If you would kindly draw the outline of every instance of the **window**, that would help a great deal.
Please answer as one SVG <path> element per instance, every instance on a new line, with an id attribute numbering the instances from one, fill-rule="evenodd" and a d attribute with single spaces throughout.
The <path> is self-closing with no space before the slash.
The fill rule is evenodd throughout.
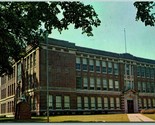
<path id="1" fill-rule="evenodd" d="M 153 83 L 151 83 L 151 85 L 150 92 L 153 93 L 155 92 L 154 90 L 155 88 L 155 84 Z"/>
<path id="2" fill-rule="evenodd" d="M 141 75 L 141 67 L 139 65 L 137 68 L 137 76 L 140 77 Z"/>
<path id="3" fill-rule="evenodd" d="M 95 97 L 91 97 L 91 109 L 96 109 L 95 101 Z"/>
<path id="4" fill-rule="evenodd" d="M 151 99 L 148 99 L 148 108 L 151 108 Z"/>
<path id="5" fill-rule="evenodd" d="M 83 79 L 83 85 L 84 89 L 88 89 L 88 79 L 89 78 L 85 77 Z"/>
<path id="6" fill-rule="evenodd" d="M 102 63 L 102 73 L 106 74 L 107 72 L 106 62 L 104 60 Z"/>
<path id="7" fill-rule="evenodd" d="M 90 77 L 90 89 L 94 89 L 95 85 L 95 81 L 94 77 Z"/>
<path id="8" fill-rule="evenodd" d="M 82 78 L 80 77 L 76 77 L 76 88 L 81 89 L 82 87 Z"/>
<path id="9" fill-rule="evenodd" d="M 112 74 L 112 62 L 108 62 L 108 74 Z"/>
<path id="10" fill-rule="evenodd" d="M 145 67 L 141 67 L 141 76 L 144 77 L 145 77 Z"/>
<path id="11" fill-rule="evenodd" d="M 147 108 L 147 104 L 146 99 L 145 97 L 143 101 L 144 103 L 144 108 Z"/>
<path id="12" fill-rule="evenodd" d="M 118 75 L 119 71 L 119 67 L 118 63 L 114 63 L 114 74 L 117 75 Z"/>
<path id="13" fill-rule="evenodd" d="M 64 108 L 66 109 L 70 109 L 70 97 L 68 96 L 64 96 Z"/>
<path id="14" fill-rule="evenodd" d="M 133 81 L 128 80 L 124 81 L 125 83 L 125 90 L 129 90 L 134 88 Z"/>
<path id="15" fill-rule="evenodd" d="M 118 97 L 116 97 L 116 109 L 120 109 L 120 98 Z"/>
<path id="16" fill-rule="evenodd" d="M 49 95 L 49 109 L 53 109 L 53 96 L 51 95 Z"/>
<path id="17" fill-rule="evenodd" d="M 112 97 L 110 97 L 110 108 L 113 109 L 114 109 L 114 98 Z"/>
<path id="18" fill-rule="evenodd" d="M 104 97 L 104 109 L 108 109 L 108 98 L 106 97 Z"/>
<path id="19" fill-rule="evenodd" d="M 118 91 L 119 89 L 119 81 L 116 80 L 115 83 L 115 90 Z"/>
<path id="20" fill-rule="evenodd" d="M 99 78 L 97 78 L 97 90 L 101 90 L 101 79 Z"/>
<path id="21" fill-rule="evenodd" d="M 151 83 L 147 82 L 146 85 L 146 91 L 147 93 L 151 92 Z"/>
<path id="22" fill-rule="evenodd" d="M 76 70 L 81 70 L 81 64 L 80 57 L 77 57 L 76 60 Z"/>
<path id="23" fill-rule="evenodd" d="M 84 109 L 88 109 L 89 107 L 88 101 L 88 97 L 84 97 Z"/>
<path id="24" fill-rule="evenodd" d="M 154 69 L 150 69 L 150 75 L 153 80 L 154 77 Z"/>
<path id="25" fill-rule="evenodd" d="M 101 97 L 97 97 L 97 107 L 98 109 L 102 109 L 102 101 Z"/>
<path id="26" fill-rule="evenodd" d="M 77 109 L 82 109 L 82 100 L 80 96 L 78 96 L 77 99 Z"/>
<path id="27" fill-rule="evenodd" d="M 142 109 L 142 101 L 140 97 L 138 100 L 139 105 L 139 109 Z"/>
<path id="28" fill-rule="evenodd" d="M 100 61 L 98 60 L 96 60 L 96 72 L 101 72 L 100 69 Z"/>
<path id="29" fill-rule="evenodd" d="M 36 64 L 36 52 L 34 52 L 33 55 L 33 66 L 37 65 Z"/>
<path id="30" fill-rule="evenodd" d="M 142 82 L 142 92 L 146 92 L 146 83 L 144 82 Z"/>
<path id="31" fill-rule="evenodd" d="M 150 76 L 150 68 L 148 66 L 146 69 L 146 77 L 149 78 Z"/>
<path id="32" fill-rule="evenodd" d="M 138 82 L 138 92 L 141 92 L 141 87 L 142 89 L 141 83 L 142 82 Z"/>
<path id="33" fill-rule="evenodd" d="M 62 105 L 61 96 L 56 96 L 56 109 L 62 109 Z"/>
<path id="34" fill-rule="evenodd" d="M 109 89 L 110 91 L 113 90 L 113 80 L 111 79 L 109 79 Z"/>
<path id="35" fill-rule="evenodd" d="M 103 78 L 103 90 L 107 90 L 108 89 L 107 80 L 108 79 Z"/>
<path id="36" fill-rule="evenodd" d="M 32 61 L 33 57 L 32 59 L 32 53 L 30 56 L 30 68 L 32 68 L 32 64 L 33 60 Z"/>
<path id="37" fill-rule="evenodd" d="M 29 69 L 29 57 L 27 57 L 27 69 Z"/>
<path id="38" fill-rule="evenodd" d="M 83 71 L 87 71 L 87 59 L 85 58 L 83 58 L 83 63 L 82 67 Z"/>
<path id="39" fill-rule="evenodd" d="M 153 108 L 155 108 L 155 99 L 151 100 L 153 101 Z"/>
<path id="40" fill-rule="evenodd" d="M 18 63 L 17 66 L 17 80 L 20 81 L 21 79 L 21 63 Z"/>
<path id="41" fill-rule="evenodd" d="M 89 61 L 89 71 L 92 72 L 94 71 L 94 61 L 95 60 L 91 59 Z"/>

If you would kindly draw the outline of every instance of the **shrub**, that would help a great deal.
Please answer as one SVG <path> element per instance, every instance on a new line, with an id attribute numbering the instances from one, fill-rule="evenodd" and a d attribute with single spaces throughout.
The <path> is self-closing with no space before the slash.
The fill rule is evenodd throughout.
<path id="1" fill-rule="evenodd" d="M 142 109 L 140 112 L 140 113 L 145 114 L 154 114 L 155 113 L 155 109 Z"/>

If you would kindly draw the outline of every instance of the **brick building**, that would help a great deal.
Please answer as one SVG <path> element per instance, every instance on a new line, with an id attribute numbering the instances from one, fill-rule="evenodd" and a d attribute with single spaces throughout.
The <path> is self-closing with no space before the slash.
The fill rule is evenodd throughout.
<path id="1" fill-rule="evenodd" d="M 155 108 L 155 60 L 148 59 L 136 57 L 132 55 L 127 53 L 121 54 L 103 51 L 87 48 L 77 46 L 73 43 L 65 41 L 48 38 L 48 63 L 49 107 L 50 115 L 54 113 L 82 113 L 89 112 L 93 113 L 122 112 L 127 113 L 134 112 L 138 112 L 143 109 Z M 47 100 L 46 96 L 47 94 L 47 90 L 46 51 L 47 48 L 45 43 L 41 42 L 39 47 L 27 47 L 27 55 L 22 59 L 17 62 L 13 64 L 13 74 L 9 75 L 4 74 L 1 78 L 0 93 L 0 114 L 7 115 L 14 115 L 15 107 L 17 101 L 21 96 L 22 92 L 26 95 L 26 99 L 29 103 L 31 107 L 31 112 L 38 115 L 43 115 L 46 111 Z"/>

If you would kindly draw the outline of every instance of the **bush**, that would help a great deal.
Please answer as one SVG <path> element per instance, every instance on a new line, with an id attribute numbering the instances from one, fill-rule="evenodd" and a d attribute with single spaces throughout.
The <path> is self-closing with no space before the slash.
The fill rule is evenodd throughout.
<path id="1" fill-rule="evenodd" d="M 155 113 L 155 109 L 142 109 L 140 112 L 140 113 L 145 114 L 154 114 Z"/>
<path id="2" fill-rule="evenodd" d="M 0 118 L 5 118 L 7 116 L 5 115 L 0 115 Z"/>

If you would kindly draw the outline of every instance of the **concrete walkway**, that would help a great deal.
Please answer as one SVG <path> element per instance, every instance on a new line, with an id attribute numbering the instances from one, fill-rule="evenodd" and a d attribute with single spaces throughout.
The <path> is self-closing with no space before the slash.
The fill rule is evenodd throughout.
<path id="1" fill-rule="evenodd" d="M 149 118 L 141 114 L 127 114 L 128 117 L 131 122 L 155 122 L 155 120 Z"/>

